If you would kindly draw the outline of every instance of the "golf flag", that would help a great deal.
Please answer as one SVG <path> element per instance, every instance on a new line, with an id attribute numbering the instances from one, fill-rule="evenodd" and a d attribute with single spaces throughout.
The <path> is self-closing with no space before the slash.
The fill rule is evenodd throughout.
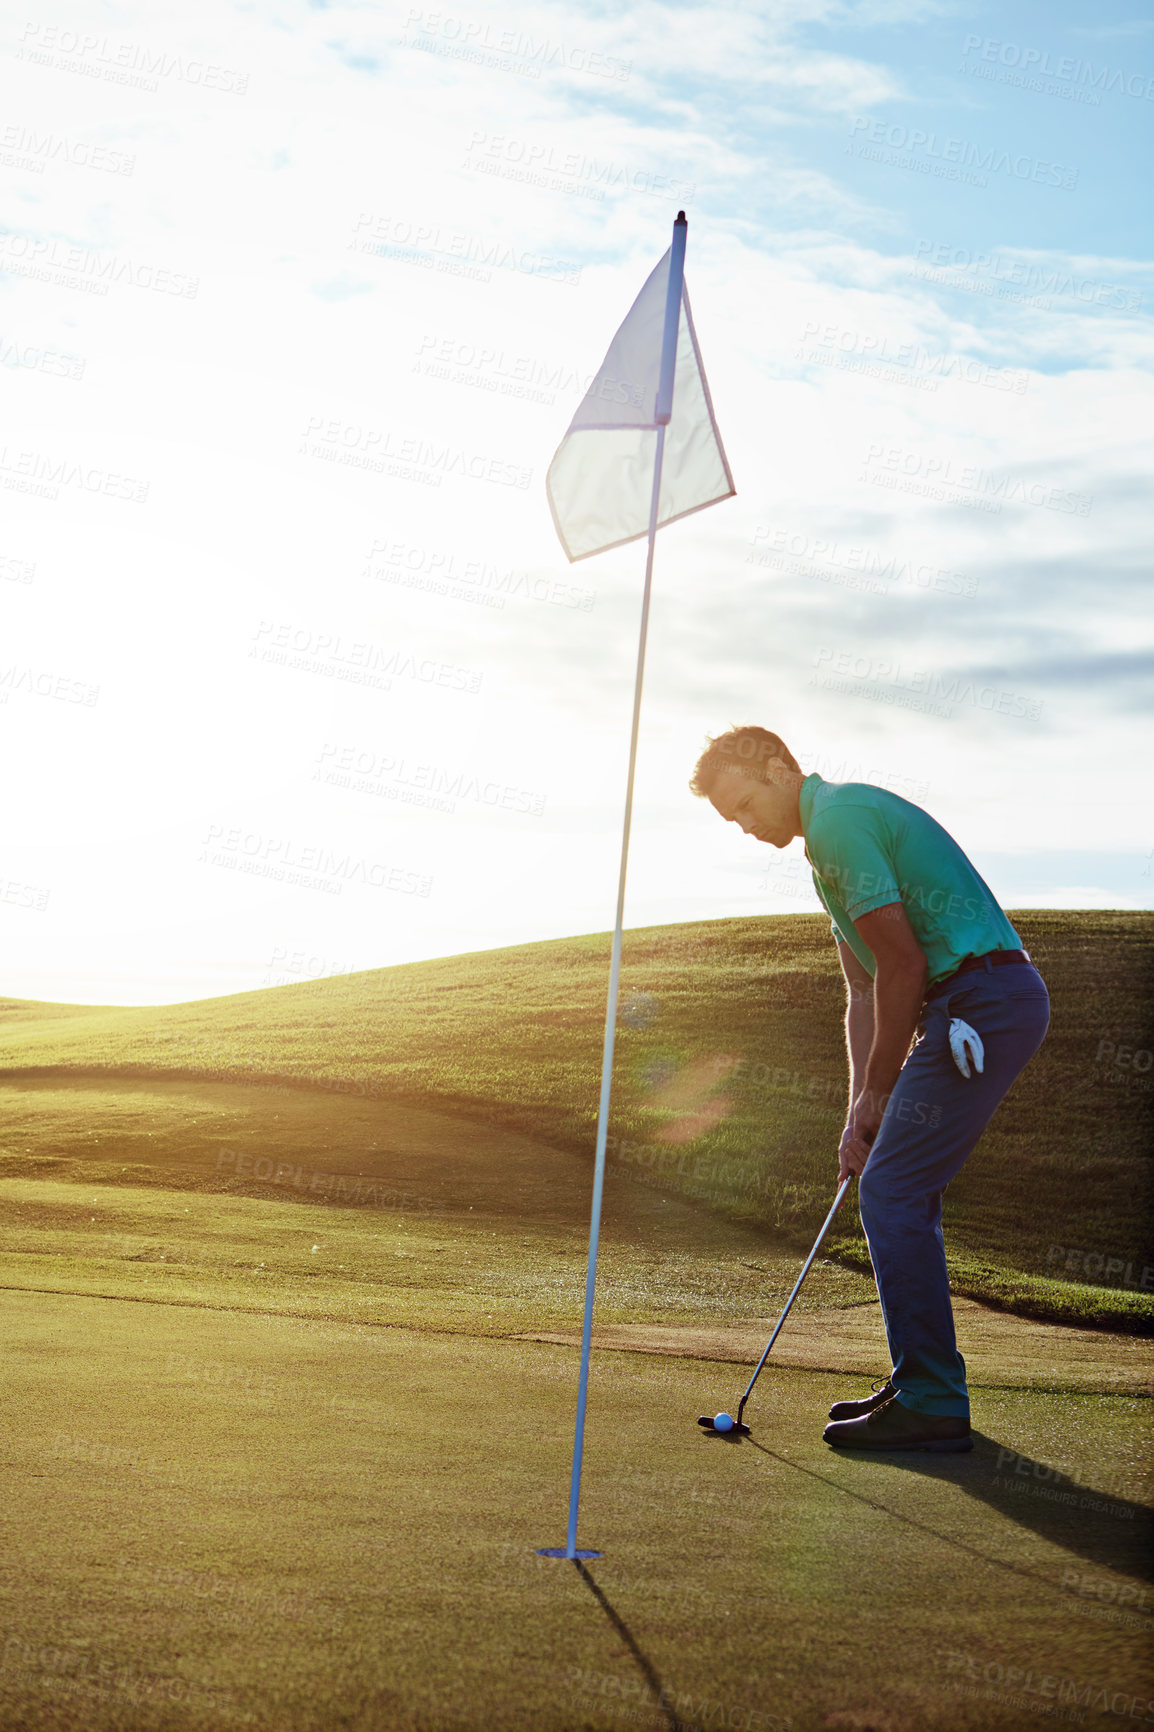
<path id="1" fill-rule="evenodd" d="M 657 437 L 656 411 L 672 247 L 652 272 L 613 341 L 549 466 L 545 484 L 556 530 L 571 563 L 648 534 Z M 715 418 L 683 280 L 671 416 L 666 430 L 657 517 L 659 527 L 734 495 L 735 489 Z"/>
<path id="2" fill-rule="evenodd" d="M 733 495 L 735 490 L 715 420 L 683 282 L 688 223 L 682 210 L 675 221 L 672 246 L 650 276 L 616 336 L 549 467 L 546 487 L 556 529 L 571 562 L 647 536 L 648 547 L 641 611 L 616 909 L 607 999 L 566 1546 L 538 1548 L 541 1555 L 583 1563 L 603 1554 L 577 1546 L 578 1525 L 593 1316 L 619 990 L 627 868 L 656 534 L 660 526 Z"/>

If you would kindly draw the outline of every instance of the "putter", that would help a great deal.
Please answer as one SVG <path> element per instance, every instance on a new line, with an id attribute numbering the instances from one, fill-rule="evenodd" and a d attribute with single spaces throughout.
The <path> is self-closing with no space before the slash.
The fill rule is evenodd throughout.
<path id="1" fill-rule="evenodd" d="M 723 1412 L 712 1417 L 705 1415 L 699 1417 L 698 1424 L 707 1431 L 718 1435 L 737 1436 L 750 1435 L 750 1427 L 742 1422 L 744 1408 L 818 1251 L 852 1181 L 853 1175 L 849 1174 L 841 1183 L 832 1206 L 819 1232 L 813 1247 L 800 1273 L 742 1398 L 735 1418 Z"/>

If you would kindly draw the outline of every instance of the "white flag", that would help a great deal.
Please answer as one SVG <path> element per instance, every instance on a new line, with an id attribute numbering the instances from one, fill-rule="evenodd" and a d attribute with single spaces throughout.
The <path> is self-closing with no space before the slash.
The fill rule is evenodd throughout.
<path id="1" fill-rule="evenodd" d="M 670 256 L 668 251 L 649 277 L 618 332 L 550 464 L 545 485 L 557 533 L 571 563 L 642 537 L 648 532 L 656 443 L 655 407 L 660 371 Z M 666 431 L 658 514 L 659 527 L 735 494 L 735 488 L 719 434 L 683 282 L 671 419 Z"/>

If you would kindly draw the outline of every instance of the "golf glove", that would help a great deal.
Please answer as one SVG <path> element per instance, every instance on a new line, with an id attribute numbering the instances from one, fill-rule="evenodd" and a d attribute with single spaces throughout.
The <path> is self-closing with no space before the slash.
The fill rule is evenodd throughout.
<path id="1" fill-rule="evenodd" d="M 984 1045 L 978 1033 L 962 1019 L 955 1017 L 950 1020 L 949 1041 L 954 1061 L 963 1078 L 971 1077 L 971 1060 L 975 1073 L 981 1074 L 984 1067 Z"/>

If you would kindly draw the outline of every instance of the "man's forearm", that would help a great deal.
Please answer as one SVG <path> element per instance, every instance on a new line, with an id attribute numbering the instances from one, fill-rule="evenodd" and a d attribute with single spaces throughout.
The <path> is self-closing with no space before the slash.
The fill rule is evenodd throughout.
<path id="1" fill-rule="evenodd" d="M 863 1086 L 874 1038 L 874 1001 L 872 986 L 864 989 L 849 988 L 845 1020 L 846 1045 L 849 1068 L 849 1112 L 853 1106 Z"/>
<path id="2" fill-rule="evenodd" d="M 879 1108 L 892 1091 L 910 1048 L 910 1044 L 920 1018 L 927 973 L 924 961 L 920 965 L 902 964 L 878 969 L 874 984 L 873 1035 L 861 1091 L 872 1098 Z"/>

